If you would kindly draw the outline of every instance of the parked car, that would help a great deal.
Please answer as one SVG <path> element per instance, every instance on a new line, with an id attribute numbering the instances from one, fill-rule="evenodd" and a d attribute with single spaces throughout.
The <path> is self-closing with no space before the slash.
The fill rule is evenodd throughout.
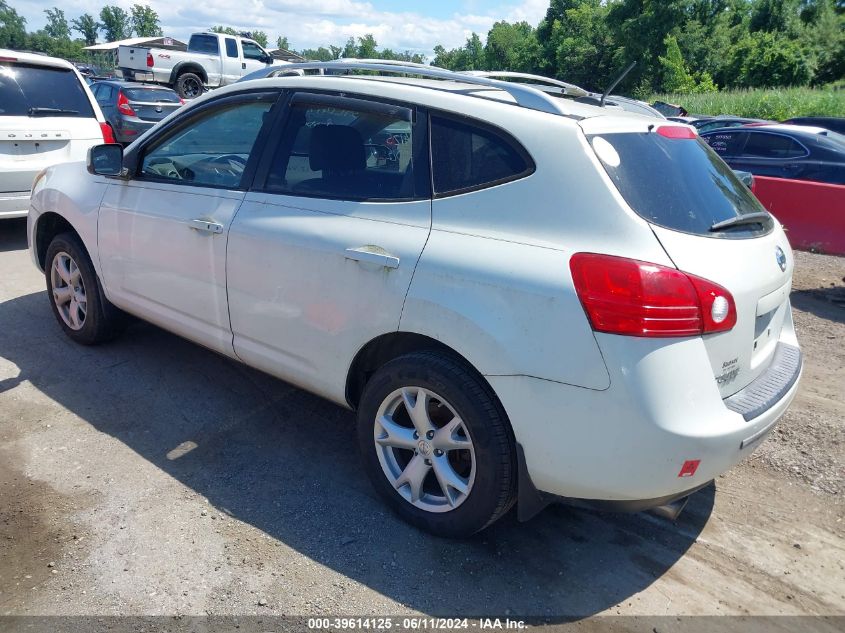
<path id="1" fill-rule="evenodd" d="M 199 96 L 208 87 L 213 88 L 234 83 L 243 76 L 271 65 L 285 65 L 289 63 L 274 58 L 255 41 L 245 37 L 216 33 L 197 33 L 190 36 L 187 53 L 170 49 L 123 45 L 118 47 L 118 67 L 125 79 L 153 82 L 173 88 L 181 98 L 190 99 Z"/>
<path id="2" fill-rule="evenodd" d="M 45 275 L 51 308 L 64 334 L 83 345 L 102 342 L 119 332 L 121 310 L 357 411 L 357 441 L 367 473 L 386 502 L 408 522 L 440 535 L 465 536 L 485 528 L 514 506 L 523 521 L 554 500 L 631 511 L 655 507 L 676 515 L 687 496 L 751 453 L 772 429 L 796 393 L 802 361 L 788 303 L 794 257 L 781 227 L 689 126 L 556 98 L 527 85 L 414 67 L 415 78 L 323 75 L 262 79 L 227 87 L 199 98 L 128 146 L 102 145 L 92 150 L 88 164 L 51 167 L 37 180 L 28 225 L 32 258 Z M 398 165 L 384 164 L 366 153 L 367 144 L 387 134 L 400 136 Z M 321 62 L 296 67 L 384 72 L 385 65 Z"/>
<path id="3" fill-rule="evenodd" d="M 845 135 L 845 117 L 840 117 L 806 116 L 808 117 L 795 117 L 782 122 L 786 124 L 790 124 L 823 128 L 841 134 Z"/>
<path id="4" fill-rule="evenodd" d="M 760 176 L 806 180 L 836 184 L 845 184 L 845 136 L 820 128 L 792 125 L 776 124 L 771 125 L 718 130 L 701 134 L 702 138 L 734 169 L 742 170 Z"/>
<path id="5" fill-rule="evenodd" d="M 115 139 L 118 143 L 127 144 L 135 140 L 144 132 L 179 108 L 185 102 L 173 90 L 161 86 L 115 80 L 97 82 L 90 87 L 106 119 L 113 131 Z"/>
<path id="6" fill-rule="evenodd" d="M 738 127 L 752 125 L 757 125 L 770 124 L 775 122 L 761 119 L 757 119 L 736 117 L 725 117 L 721 116 L 706 120 L 703 119 L 690 122 L 698 130 L 700 134 L 714 130 L 719 129 Z"/>
<path id="7" fill-rule="evenodd" d="M 26 216 L 29 208 L 30 192 L 35 175 L 49 165 L 62 162 L 84 160 L 88 149 L 95 144 L 114 141 L 101 112 L 79 72 L 67 61 L 38 54 L 32 54 L 0 49 L 0 219 Z"/>

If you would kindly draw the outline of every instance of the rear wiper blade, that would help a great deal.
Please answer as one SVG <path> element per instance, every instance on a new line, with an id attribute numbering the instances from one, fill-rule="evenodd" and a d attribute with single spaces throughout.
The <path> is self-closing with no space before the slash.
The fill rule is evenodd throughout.
<path id="1" fill-rule="evenodd" d="M 52 115 L 57 114 L 79 114 L 79 110 L 77 110 L 43 107 L 30 107 L 28 110 L 28 116 Z"/>
<path id="2" fill-rule="evenodd" d="M 765 212 L 755 212 L 738 216 L 714 223 L 710 228 L 710 232 L 714 232 L 733 227 L 754 224 L 762 224 L 771 217 L 769 213 Z"/>

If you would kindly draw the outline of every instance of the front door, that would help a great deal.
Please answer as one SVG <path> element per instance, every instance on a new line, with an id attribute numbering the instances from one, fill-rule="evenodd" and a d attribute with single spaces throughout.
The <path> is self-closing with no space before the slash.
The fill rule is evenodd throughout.
<path id="1" fill-rule="evenodd" d="M 222 353 L 233 355 L 227 303 L 225 271 L 227 231 L 244 197 L 243 176 L 265 118 L 278 95 L 274 93 L 228 98 L 202 108 L 184 125 L 153 139 L 150 145 L 142 148 L 137 175 L 129 181 L 115 181 L 109 186 L 101 204 L 98 229 L 99 251 L 106 290 L 115 304 L 181 335 Z"/>
<path id="2" fill-rule="evenodd" d="M 228 291 L 235 352 L 247 363 L 342 403 L 347 370 L 356 353 L 374 337 L 397 330 L 407 289 L 430 230 L 431 208 L 425 115 L 416 117 L 415 109 L 373 101 L 304 93 L 293 96 L 276 146 L 267 150 L 268 168 L 258 171 L 255 190 L 248 193 L 229 234 Z"/>

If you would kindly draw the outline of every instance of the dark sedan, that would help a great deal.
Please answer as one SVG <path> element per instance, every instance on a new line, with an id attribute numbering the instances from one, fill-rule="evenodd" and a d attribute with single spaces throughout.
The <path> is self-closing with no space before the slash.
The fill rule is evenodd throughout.
<path id="1" fill-rule="evenodd" d="M 174 90 L 160 86 L 115 80 L 113 81 L 99 81 L 90 86 L 105 118 L 113 130 L 116 141 L 123 144 L 129 144 L 148 129 L 177 109 L 184 103 Z"/>
<path id="2" fill-rule="evenodd" d="M 734 170 L 748 171 L 754 175 L 840 184 L 845 184 L 845 136 L 820 128 L 778 124 L 774 125 L 720 129 L 700 135 Z"/>
<path id="3" fill-rule="evenodd" d="M 797 117 L 783 121 L 783 123 L 790 124 L 819 127 L 827 129 L 840 134 L 845 134 L 845 118 L 838 117 L 808 116 L 806 117 Z"/>

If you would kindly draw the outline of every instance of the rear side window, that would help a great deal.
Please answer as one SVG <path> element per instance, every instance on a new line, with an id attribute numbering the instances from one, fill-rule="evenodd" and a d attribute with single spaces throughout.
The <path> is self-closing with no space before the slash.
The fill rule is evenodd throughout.
<path id="1" fill-rule="evenodd" d="M 76 74 L 69 69 L 46 67 L 33 65 L 12 63 L 1 63 L 0 68 L 0 116 L 26 116 L 95 117 L 89 98 Z"/>
<path id="2" fill-rule="evenodd" d="M 128 100 L 139 102 L 160 102 L 175 103 L 180 101 L 179 96 L 174 92 L 169 90 L 142 88 L 131 88 L 122 90 Z"/>
<path id="3" fill-rule="evenodd" d="M 748 133 L 744 132 L 721 132 L 704 135 L 702 137 L 715 152 L 723 157 L 739 155 Z"/>
<path id="4" fill-rule="evenodd" d="M 192 35 L 189 42 L 189 51 L 193 52 L 216 55 L 219 54 L 219 45 L 217 36 L 207 35 Z"/>
<path id="5" fill-rule="evenodd" d="M 438 116 L 431 116 L 431 151 L 435 195 L 448 195 L 474 190 L 514 180 L 528 175 L 534 171 L 534 164 L 527 152 L 513 139 L 500 130 L 495 130 L 487 126 Z"/>
<path id="6" fill-rule="evenodd" d="M 799 157 L 804 156 L 808 153 L 801 144 L 786 136 L 778 134 L 773 134 L 761 132 L 749 132 L 747 141 L 742 154 L 748 156 L 776 159 Z"/>
<path id="7" fill-rule="evenodd" d="M 671 229 L 699 235 L 718 237 L 750 237 L 766 233 L 773 228 L 771 217 L 753 224 L 741 224 L 716 232 L 710 230 L 715 224 L 747 214 L 765 212 L 764 208 L 733 172 L 703 140 L 667 138 L 653 132 L 641 133 L 613 133 L 589 136 L 590 143 L 611 179 L 632 209 L 647 221 Z"/>
<path id="8" fill-rule="evenodd" d="M 231 58 L 237 58 L 238 56 L 237 44 L 235 39 L 231 38 L 226 38 L 225 43 L 227 56 Z"/>

